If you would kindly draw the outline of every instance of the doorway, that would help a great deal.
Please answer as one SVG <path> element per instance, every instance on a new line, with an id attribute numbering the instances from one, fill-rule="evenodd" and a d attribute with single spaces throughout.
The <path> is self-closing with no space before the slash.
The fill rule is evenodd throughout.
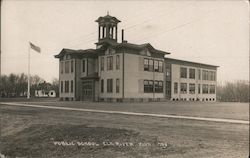
<path id="1" fill-rule="evenodd" d="M 85 101 L 93 101 L 94 97 L 93 86 L 93 81 L 83 81 L 82 84 L 82 100 Z"/>

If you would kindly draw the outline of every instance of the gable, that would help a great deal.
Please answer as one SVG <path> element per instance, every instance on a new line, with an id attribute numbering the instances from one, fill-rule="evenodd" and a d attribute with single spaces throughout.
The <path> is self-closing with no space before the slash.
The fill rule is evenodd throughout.
<path id="1" fill-rule="evenodd" d="M 146 56 L 151 56 L 152 55 L 150 51 L 146 48 L 147 49 L 144 49 L 138 53 L 141 55 Z"/>

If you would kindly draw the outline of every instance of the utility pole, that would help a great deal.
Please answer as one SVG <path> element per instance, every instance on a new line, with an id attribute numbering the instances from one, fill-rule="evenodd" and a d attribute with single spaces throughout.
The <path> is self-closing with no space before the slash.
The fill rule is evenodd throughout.
<path id="1" fill-rule="evenodd" d="M 30 99 L 30 44 L 29 42 L 28 49 L 28 86 L 27 99 Z"/>

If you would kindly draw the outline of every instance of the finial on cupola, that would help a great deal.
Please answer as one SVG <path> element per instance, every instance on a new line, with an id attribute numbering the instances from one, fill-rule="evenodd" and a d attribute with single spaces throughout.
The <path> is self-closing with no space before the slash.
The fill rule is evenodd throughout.
<path id="1" fill-rule="evenodd" d="M 107 15 L 109 15 L 109 11 L 107 11 Z"/>

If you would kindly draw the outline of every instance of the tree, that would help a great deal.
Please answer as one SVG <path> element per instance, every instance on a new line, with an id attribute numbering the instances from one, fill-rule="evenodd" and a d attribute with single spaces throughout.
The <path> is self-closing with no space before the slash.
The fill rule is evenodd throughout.
<path id="1" fill-rule="evenodd" d="M 8 90 L 7 89 L 8 85 L 7 87 L 8 83 L 8 76 L 4 75 L 3 74 L 0 78 L 0 96 L 2 97 L 6 97 L 7 96 L 7 92 Z"/>
<path id="2" fill-rule="evenodd" d="M 19 97 L 26 96 L 27 93 L 28 77 L 27 75 L 23 73 L 19 74 L 14 74 L 12 73 L 7 76 L 8 75 L 1 75 L 0 78 L 0 96 L 3 97 Z M 50 90 L 52 86 L 50 83 L 46 83 L 44 79 L 43 79 L 37 75 L 35 75 L 30 77 L 31 85 L 30 89 L 31 95 L 34 95 L 35 90 L 42 89 L 46 90 Z"/>
<path id="3" fill-rule="evenodd" d="M 56 78 L 55 77 L 52 81 L 52 83 L 51 90 L 55 90 L 57 96 L 59 96 L 59 80 Z"/>
<path id="4" fill-rule="evenodd" d="M 249 83 L 248 81 L 244 81 L 240 80 L 238 81 L 232 82 L 228 82 L 224 85 L 220 84 L 217 86 L 217 96 L 220 101 L 241 102 L 249 102 Z"/>
<path id="5" fill-rule="evenodd" d="M 26 91 L 27 91 L 27 87 L 28 83 L 27 82 L 28 79 L 27 74 L 26 76 L 23 72 L 18 78 L 17 85 L 16 84 L 17 88 L 17 94 L 21 95 L 19 96 L 24 96 Z"/>
<path id="6" fill-rule="evenodd" d="M 40 89 L 39 84 L 43 83 L 46 81 L 37 75 L 33 75 L 35 76 L 31 76 L 30 79 L 31 86 L 30 91 L 31 96 L 33 96 L 35 94 L 35 90 L 40 90 L 41 88 Z"/>

